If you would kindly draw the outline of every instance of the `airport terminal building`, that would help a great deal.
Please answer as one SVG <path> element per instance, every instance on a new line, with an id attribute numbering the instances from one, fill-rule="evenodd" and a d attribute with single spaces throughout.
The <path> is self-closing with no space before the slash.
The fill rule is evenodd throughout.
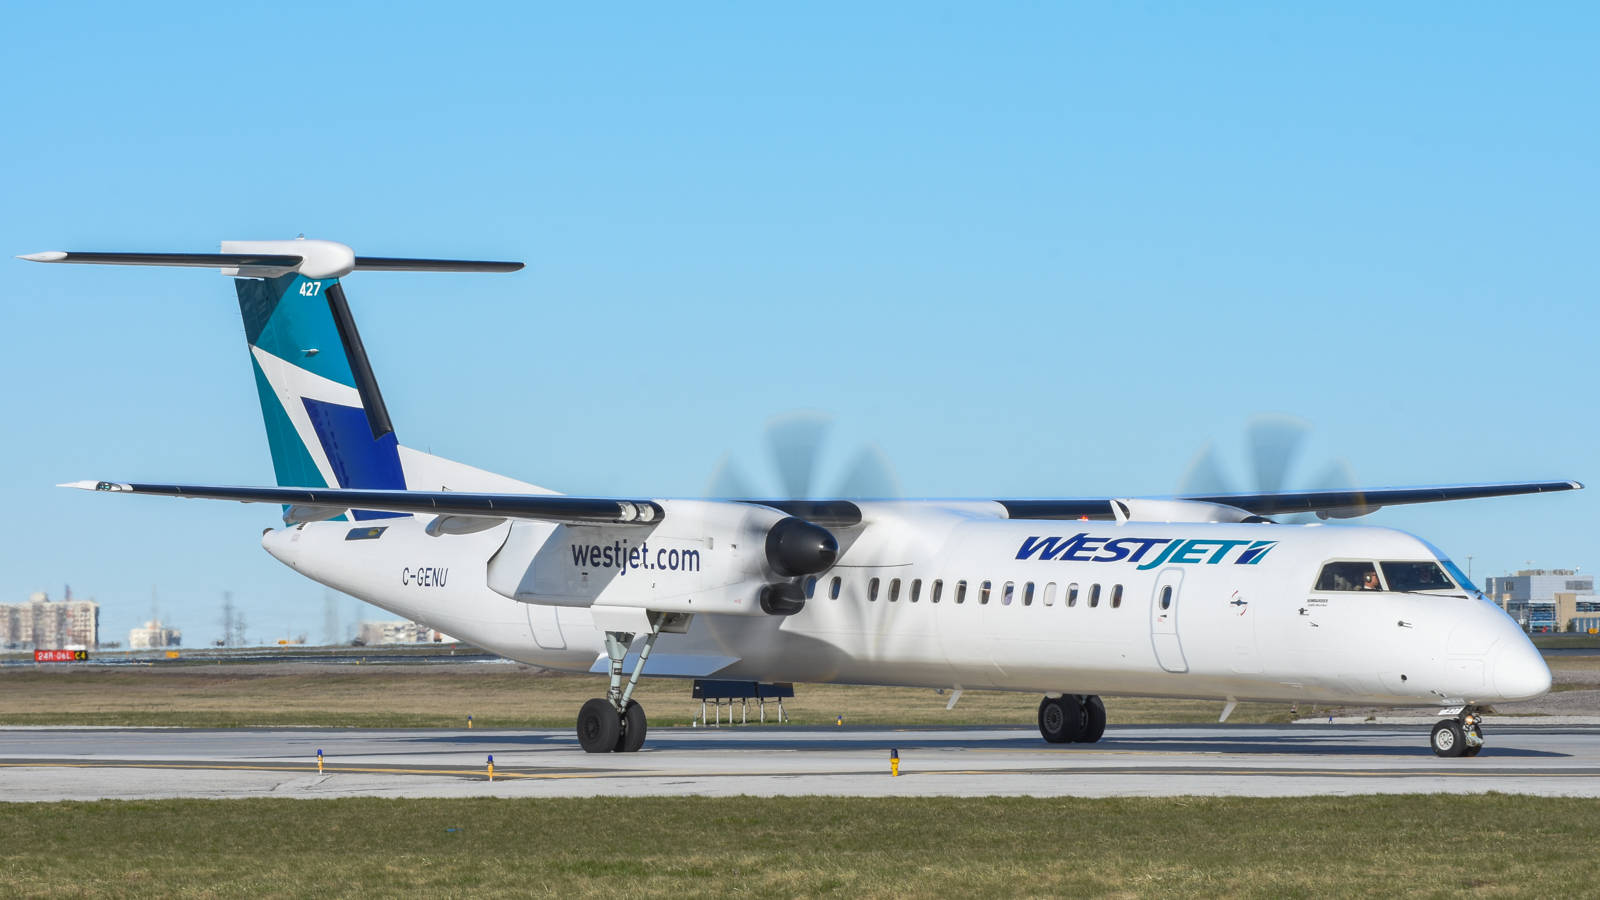
<path id="1" fill-rule="evenodd" d="M 1580 575 L 1577 570 L 1559 569 L 1530 569 L 1519 571 L 1513 575 L 1486 578 L 1484 592 L 1529 631 L 1562 631 L 1600 627 L 1600 597 L 1595 596 L 1593 575 Z"/>
<path id="2" fill-rule="evenodd" d="M 95 649 L 98 645 L 99 605 L 92 600 L 75 600 L 68 590 L 64 601 L 50 601 L 45 592 L 32 593 L 27 602 L 18 604 L 0 604 L 0 648 L 27 650 L 50 649 Z"/>

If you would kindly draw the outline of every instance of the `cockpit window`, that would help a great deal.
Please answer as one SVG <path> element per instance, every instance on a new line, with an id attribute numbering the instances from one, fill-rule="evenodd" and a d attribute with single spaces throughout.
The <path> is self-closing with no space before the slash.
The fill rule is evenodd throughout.
<path id="1" fill-rule="evenodd" d="M 1441 558 L 1440 562 L 1459 586 L 1470 592 L 1478 593 L 1479 589 L 1474 585 L 1469 577 L 1455 564 L 1449 558 Z"/>
<path id="2" fill-rule="evenodd" d="M 1395 562 L 1385 561 L 1380 564 L 1390 590 L 1403 592 L 1449 590 L 1454 590 L 1455 586 L 1436 562 Z"/>
<path id="3" fill-rule="evenodd" d="M 1382 589 L 1374 562 L 1332 562 L 1325 565 L 1315 585 L 1315 591 L 1378 591 Z"/>

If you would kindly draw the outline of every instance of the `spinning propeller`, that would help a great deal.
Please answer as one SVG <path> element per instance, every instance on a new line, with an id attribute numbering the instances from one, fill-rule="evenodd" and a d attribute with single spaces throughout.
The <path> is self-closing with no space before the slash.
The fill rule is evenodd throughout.
<path id="1" fill-rule="evenodd" d="M 819 412 L 798 412 L 775 417 L 765 425 L 764 436 L 778 488 L 776 495 L 754 489 L 740 466 L 726 454 L 719 463 L 707 487 L 707 496 L 720 499 L 749 499 L 763 497 L 786 501 L 812 499 L 818 495 L 813 491 L 827 433 L 834 422 L 831 417 Z M 883 499 L 897 497 L 899 493 L 897 480 L 882 451 L 876 445 L 868 444 L 859 448 L 837 482 L 837 489 L 826 495 L 833 498 L 860 499 Z"/>
<path id="2" fill-rule="evenodd" d="M 771 526 L 764 545 L 769 566 L 783 581 L 767 585 L 761 592 L 761 608 L 770 614 L 791 615 L 805 606 L 803 578 L 828 570 L 838 558 L 839 544 L 832 532 L 808 519 L 813 507 L 803 502 L 816 498 L 814 488 L 831 417 L 814 411 L 783 415 L 769 421 L 763 433 L 779 489 L 776 495 L 753 490 L 742 469 L 726 454 L 714 472 L 707 489 L 708 496 L 719 499 L 766 500 L 777 509 L 794 513 Z M 884 455 L 876 446 L 867 445 L 856 451 L 830 498 L 888 498 L 898 495 L 898 485 Z"/>
<path id="3" fill-rule="evenodd" d="M 1184 496 L 1209 496 L 1246 492 L 1270 493 L 1284 490 L 1312 428 L 1304 420 L 1281 414 L 1265 414 L 1253 417 L 1246 426 L 1246 441 L 1249 448 L 1249 480 L 1245 489 L 1238 488 L 1225 472 L 1214 442 L 1207 444 L 1191 463 L 1181 482 L 1179 493 Z M 1352 470 L 1344 459 L 1336 459 L 1321 470 L 1316 477 L 1296 487 L 1305 490 L 1352 490 L 1357 486 Z M 1318 518 L 1309 512 L 1278 516 L 1279 521 L 1294 523 L 1315 522 Z"/>

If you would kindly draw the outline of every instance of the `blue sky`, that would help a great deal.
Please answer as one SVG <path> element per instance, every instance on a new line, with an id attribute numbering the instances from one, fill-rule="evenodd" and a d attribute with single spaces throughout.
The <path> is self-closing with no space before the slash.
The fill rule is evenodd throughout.
<path id="1" fill-rule="evenodd" d="M 1168 493 L 1208 441 L 1244 472 L 1244 427 L 1259 412 L 1295 414 L 1314 427 L 1293 487 L 1339 457 L 1368 485 L 1555 478 L 1599 481 L 1594 390 L 1600 127 L 1593 112 L 1597 15 L 1588 5 L 1301 9 L 1241 6 L 1206 12 L 1023 5 L 544 10 L 520 5 L 226 6 L 34 5 L 9 12 L 0 76 L 10 89 L 0 147 L 0 245 L 10 254 L 47 249 L 206 250 L 222 239 L 329 237 L 369 254 L 522 258 L 529 268 L 514 276 L 362 274 L 346 286 L 403 442 L 574 493 L 696 495 L 725 451 L 760 473 L 764 422 L 795 408 L 829 412 L 834 465 L 865 441 L 881 445 L 910 496 L 1053 496 Z M 0 598 L 69 584 L 103 602 L 103 638 L 117 640 L 149 613 L 151 588 L 191 644 L 217 636 L 220 592 L 231 589 L 259 639 L 321 630 L 324 589 L 291 575 L 257 546 L 271 508 L 70 493 L 50 485 L 79 478 L 267 484 L 272 476 L 231 285 L 206 270 L 62 268 L 7 261 L 0 344 L 10 436 L 0 450 L 12 511 L 0 524 Z M 1367 521 L 1417 531 L 1485 575 L 1523 566 L 1594 565 L 1600 491 L 1385 511 Z"/>

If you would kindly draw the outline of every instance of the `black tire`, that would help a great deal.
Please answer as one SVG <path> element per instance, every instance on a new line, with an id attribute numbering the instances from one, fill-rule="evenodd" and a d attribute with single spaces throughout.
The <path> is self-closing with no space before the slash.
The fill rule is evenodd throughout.
<path id="1" fill-rule="evenodd" d="M 1076 696 L 1068 695 L 1057 698 L 1046 697 L 1041 702 L 1038 713 L 1038 722 L 1041 735 L 1048 743 L 1071 743 L 1083 732 L 1084 720 L 1082 707 Z"/>
<path id="2" fill-rule="evenodd" d="M 1450 719 L 1437 722 L 1430 733 L 1430 745 L 1437 756 L 1448 758 L 1462 757 L 1468 749 L 1461 724 L 1457 720 Z"/>
<path id="3" fill-rule="evenodd" d="M 636 752 L 643 746 L 647 730 L 647 720 L 641 705 L 634 701 L 630 700 L 621 719 L 621 730 L 616 747 L 616 752 Z"/>
<path id="4" fill-rule="evenodd" d="M 608 700 L 600 698 L 588 700 L 581 708 L 577 721 L 577 733 L 580 744 L 585 752 L 592 753 L 612 752 L 617 749 L 621 726 L 620 718 Z"/>
<path id="5" fill-rule="evenodd" d="M 1106 725 L 1106 711 L 1102 699 L 1096 695 L 1088 695 L 1083 701 L 1084 719 L 1085 723 L 1081 734 L 1077 740 L 1084 743 L 1096 743 L 1102 738 Z"/>

